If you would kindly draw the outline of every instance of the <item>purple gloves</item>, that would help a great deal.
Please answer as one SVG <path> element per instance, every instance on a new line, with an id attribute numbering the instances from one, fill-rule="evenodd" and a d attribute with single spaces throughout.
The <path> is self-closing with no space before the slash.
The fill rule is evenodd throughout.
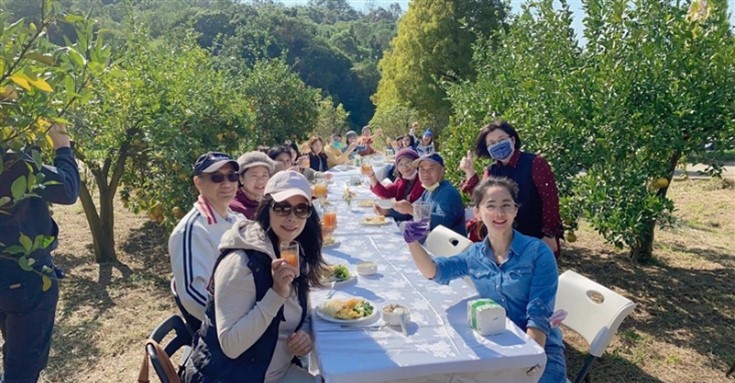
<path id="1" fill-rule="evenodd" d="M 411 243 L 416 242 L 426 237 L 430 230 L 429 220 L 425 219 L 420 221 L 411 221 L 406 223 L 403 234 L 406 243 Z"/>

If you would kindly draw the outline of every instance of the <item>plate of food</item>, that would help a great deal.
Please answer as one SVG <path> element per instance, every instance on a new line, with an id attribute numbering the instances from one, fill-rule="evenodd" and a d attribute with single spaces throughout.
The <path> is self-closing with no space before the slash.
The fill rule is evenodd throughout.
<path id="1" fill-rule="evenodd" d="M 363 225 L 384 225 L 390 223 L 390 221 L 384 216 L 373 216 L 369 217 L 366 217 L 359 222 Z"/>
<path id="2" fill-rule="evenodd" d="M 332 282 L 337 286 L 351 282 L 356 278 L 354 274 L 344 265 L 327 265 L 325 269 L 325 273 L 320 278 L 321 283 L 327 288 L 331 287 Z"/>
<path id="3" fill-rule="evenodd" d="M 315 310 L 317 316 L 326 321 L 344 324 L 358 323 L 368 321 L 376 317 L 379 312 L 373 303 L 362 298 L 354 297 L 349 298 L 336 298 L 328 300 L 318 306 Z"/>
<path id="4" fill-rule="evenodd" d="M 362 207 L 369 208 L 373 207 L 375 203 L 375 201 L 371 199 L 367 199 L 369 200 L 363 200 L 359 201 L 358 206 L 358 207 Z"/>
<path id="5" fill-rule="evenodd" d="M 329 248 L 339 246 L 340 242 L 330 235 L 331 236 L 328 236 L 324 237 L 323 241 L 322 248 Z"/>

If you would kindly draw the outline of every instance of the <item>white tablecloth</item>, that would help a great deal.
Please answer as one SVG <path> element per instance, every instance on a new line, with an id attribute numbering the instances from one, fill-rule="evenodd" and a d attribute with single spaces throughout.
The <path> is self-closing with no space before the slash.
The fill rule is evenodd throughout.
<path id="1" fill-rule="evenodd" d="M 341 198 L 347 173 L 330 184 L 330 202 L 337 206 L 338 228 L 334 235 L 339 244 L 324 249 L 323 253 L 330 264 L 346 264 L 356 276 L 356 265 L 365 261 L 372 261 L 378 264 L 378 274 L 367 277 L 357 277 L 355 281 L 337 287 L 335 297 L 358 296 L 369 300 L 375 304 L 377 310 L 390 303 L 400 303 L 410 308 L 410 320 L 407 337 L 397 327 L 374 328 L 384 322 L 378 318 L 365 329 L 344 328 L 337 324 L 325 321 L 314 315 L 313 324 L 316 357 L 320 373 L 327 383 L 412 382 L 537 382 L 546 362 L 544 351 L 508 319 L 505 333 L 483 337 L 471 330 L 466 323 L 466 301 L 476 296 L 476 292 L 461 280 L 454 281 L 448 286 L 440 285 L 423 277 L 414 264 L 407 247 L 394 224 L 383 226 L 359 226 L 360 217 L 370 214 L 371 210 L 354 207 L 348 208 Z M 326 300 L 328 290 L 324 289 L 312 292 L 312 303 L 316 306 Z M 358 193 L 358 198 L 374 198 L 366 187 L 350 187 Z"/>

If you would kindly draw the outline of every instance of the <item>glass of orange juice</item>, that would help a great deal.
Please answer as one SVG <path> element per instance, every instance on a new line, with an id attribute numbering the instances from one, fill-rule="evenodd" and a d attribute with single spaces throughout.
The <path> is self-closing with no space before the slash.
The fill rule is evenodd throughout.
<path id="1" fill-rule="evenodd" d="M 279 246 L 280 248 L 280 258 L 284 260 L 287 263 L 295 267 L 297 271 L 296 277 L 300 275 L 300 264 L 299 260 L 300 248 L 300 244 L 294 240 L 290 242 L 281 242 Z"/>
<path id="2" fill-rule="evenodd" d="M 318 198 L 322 199 L 327 197 L 328 191 L 326 183 L 322 182 L 317 182 L 319 183 L 314 184 L 312 188 L 312 191 L 315 197 Z"/>
<path id="3" fill-rule="evenodd" d="M 337 224 L 337 214 L 335 210 L 331 208 L 326 209 L 322 218 L 322 224 L 325 234 L 332 234 L 336 230 Z"/>

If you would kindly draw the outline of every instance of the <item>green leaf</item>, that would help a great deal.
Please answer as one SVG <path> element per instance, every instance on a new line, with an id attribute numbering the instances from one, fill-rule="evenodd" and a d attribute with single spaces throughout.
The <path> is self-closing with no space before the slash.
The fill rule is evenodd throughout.
<path id="1" fill-rule="evenodd" d="M 23 256 L 18 259 L 18 264 L 21 269 L 25 271 L 29 272 L 33 270 L 30 263 L 28 262 L 30 261 L 28 257 L 27 256 Z"/>
<path id="2" fill-rule="evenodd" d="M 25 195 L 26 190 L 27 186 L 26 177 L 21 176 L 14 180 L 11 186 L 11 192 L 13 199 L 17 201 L 22 199 Z"/>
<path id="3" fill-rule="evenodd" d="M 6 248 L 5 247 L 4 253 L 12 255 L 18 254 L 22 254 L 25 252 L 22 246 L 18 245 L 13 245 Z"/>
<path id="4" fill-rule="evenodd" d="M 33 245 L 33 241 L 26 235 L 22 233 L 21 232 L 19 239 L 20 244 L 22 245 L 26 254 L 29 254 L 32 250 Z"/>
<path id="5" fill-rule="evenodd" d="M 46 275 L 42 275 L 42 291 L 47 291 L 51 288 L 52 284 L 52 282 L 51 278 Z"/>
<path id="6" fill-rule="evenodd" d="M 34 61 L 52 66 L 56 65 L 56 64 L 53 57 L 51 56 L 44 55 L 40 53 L 36 52 L 29 52 L 25 57 Z"/>
<path id="7" fill-rule="evenodd" d="M 9 203 L 11 200 L 11 198 L 7 196 L 3 196 L 5 197 L 0 197 L 0 207 L 5 205 Z"/>

